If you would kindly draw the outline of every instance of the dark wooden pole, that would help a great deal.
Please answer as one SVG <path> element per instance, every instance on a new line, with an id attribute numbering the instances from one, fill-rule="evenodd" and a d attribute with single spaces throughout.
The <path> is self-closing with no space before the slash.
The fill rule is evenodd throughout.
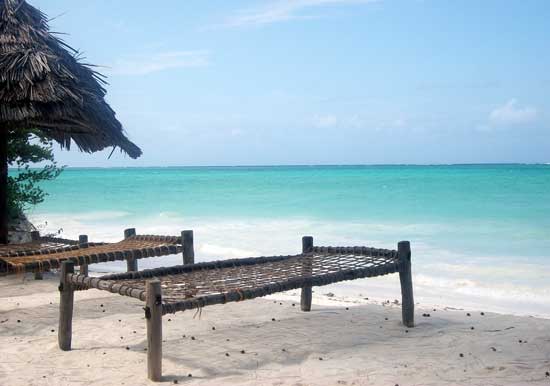
<path id="1" fill-rule="evenodd" d="M 408 327 L 414 327 L 414 305 L 413 290 L 411 268 L 411 256 L 410 241 L 400 241 L 398 245 L 399 273 L 401 286 L 402 300 L 402 320 L 404 325 Z"/>
<path id="2" fill-rule="evenodd" d="M 88 276 L 89 272 L 88 268 L 88 264 L 84 263 L 85 264 L 80 265 L 79 270 L 81 275 L 85 275 Z M 87 244 L 88 242 L 88 236 L 86 235 L 79 235 L 79 245 Z"/>
<path id="3" fill-rule="evenodd" d="M 129 272 L 136 271 L 138 270 L 138 266 L 137 259 L 136 259 L 132 257 L 127 259 L 127 271 Z M 125 239 L 136 235 L 136 229 L 134 228 L 130 228 L 125 230 L 124 231 L 124 237 Z"/>
<path id="4" fill-rule="evenodd" d="M 158 279 L 146 281 L 146 306 L 145 313 L 147 329 L 147 342 L 148 346 L 147 353 L 148 378 L 153 381 L 160 382 L 162 375 L 162 296 L 161 283 Z"/>
<path id="5" fill-rule="evenodd" d="M 59 323 L 58 330 L 58 343 L 61 350 L 67 351 L 71 350 L 72 330 L 73 305 L 74 301 L 74 290 L 72 284 L 67 279 L 67 274 L 74 273 L 74 262 L 64 261 L 62 264 L 61 269 L 59 289 L 60 293 Z"/>
<path id="6" fill-rule="evenodd" d="M 301 310 L 307 312 L 311 311 L 312 297 L 312 286 L 307 286 L 301 288 Z M 309 236 L 304 236 L 302 239 L 302 253 L 306 254 L 312 252 L 313 248 L 313 237 Z M 304 263 L 304 274 L 311 274 L 311 260 L 307 259 Z"/>
<path id="7" fill-rule="evenodd" d="M 8 130 L 5 128 L 0 128 L 0 244 L 8 244 L 8 170 Z"/>
<path id="8" fill-rule="evenodd" d="M 40 235 L 38 231 L 32 231 L 30 235 L 31 237 L 31 242 L 35 242 L 39 241 L 40 237 Z M 43 273 L 40 271 L 36 271 L 34 274 L 34 279 L 37 280 L 43 280 Z"/>
<path id="9" fill-rule="evenodd" d="M 183 257 L 183 264 L 194 264 L 194 249 L 193 230 L 185 230 L 181 232 L 183 251 L 182 253 Z"/>

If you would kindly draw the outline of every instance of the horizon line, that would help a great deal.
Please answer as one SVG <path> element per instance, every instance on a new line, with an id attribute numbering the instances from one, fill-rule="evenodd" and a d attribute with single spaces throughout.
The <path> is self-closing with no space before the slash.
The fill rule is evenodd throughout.
<path id="1" fill-rule="evenodd" d="M 70 165 L 61 166 L 67 169 L 132 169 L 155 168 L 241 168 L 264 167 L 355 167 L 378 166 L 503 166 L 508 165 L 512 166 L 521 165 L 529 166 L 546 165 L 550 165 L 550 162 L 534 162 L 530 163 L 520 162 L 507 162 L 501 163 L 489 162 L 483 163 L 381 163 L 359 164 L 254 164 L 232 165 L 170 165 L 166 166 L 158 165 L 126 166 L 68 166 Z M 10 169 L 17 169 L 11 166 Z"/>

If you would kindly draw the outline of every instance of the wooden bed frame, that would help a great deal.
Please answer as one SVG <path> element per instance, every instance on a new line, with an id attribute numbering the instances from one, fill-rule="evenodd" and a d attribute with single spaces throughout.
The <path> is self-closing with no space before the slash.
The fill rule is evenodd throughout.
<path id="1" fill-rule="evenodd" d="M 49 237 L 40 237 L 37 231 L 33 236 L 33 241 L 23 244 L 13 244 L 0 246 L 0 274 L 5 275 L 31 272 L 35 272 L 35 278 L 40 279 L 42 272 L 60 268 L 63 261 L 71 261 L 80 267 L 79 272 L 84 275 L 88 274 L 88 264 L 127 260 L 127 272 L 138 271 L 138 259 L 180 253 L 183 249 L 182 241 L 190 231 L 183 231 L 181 236 L 137 235 L 134 227 L 124 231 L 124 237 L 121 241 L 114 243 L 106 243 L 88 242 L 87 235 L 81 235 L 78 240 L 72 240 Z"/>
<path id="2" fill-rule="evenodd" d="M 143 302 L 147 327 L 147 350 L 148 378 L 154 381 L 160 381 L 162 376 L 162 315 L 218 304 L 251 299 L 289 290 L 301 288 L 301 311 L 311 311 L 312 287 L 325 285 L 341 281 L 399 273 L 402 297 L 402 322 L 407 327 L 414 327 L 414 306 L 411 267 L 411 256 L 410 243 L 406 241 L 399 242 L 397 250 L 380 249 L 365 247 L 317 247 L 313 245 L 313 237 L 305 236 L 302 240 L 302 253 L 297 255 L 260 257 L 226 260 L 194 264 L 193 231 L 186 231 L 183 237 L 183 265 L 96 277 L 74 273 L 74 261 L 62 262 L 59 288 L 61 297 L 59 318 L 58 341 L 60 349 L 67 351 L 71 349 L 74 291 L 94 288 L 134 298 Z"/>

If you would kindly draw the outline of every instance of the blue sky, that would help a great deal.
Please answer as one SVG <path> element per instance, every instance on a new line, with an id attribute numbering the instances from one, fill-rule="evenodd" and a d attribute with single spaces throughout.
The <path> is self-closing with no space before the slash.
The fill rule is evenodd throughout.
<path id="1" fill-rule="evenodd" d="M 501 1 L 409 0 L 282 0 L 278 1 L 168 0 L 157 2 L 138 0 L 29 0 L 51 18 L 51 29 L 66 33 L 65 41 L 82 51 L 89 62 L 104 66 L 101 71 L 109 76 L 108 99 L 132 140 L 142 147 L 144 154 L 138 161 L 116 153 L 109 161 L 107 152 L 90 155 L 58 150 L 59 163 L 75 166 L 106 166 L 295 164 L 448 163 L 507 162 L 550 162 L 550 2 L 546 0 Z"/>

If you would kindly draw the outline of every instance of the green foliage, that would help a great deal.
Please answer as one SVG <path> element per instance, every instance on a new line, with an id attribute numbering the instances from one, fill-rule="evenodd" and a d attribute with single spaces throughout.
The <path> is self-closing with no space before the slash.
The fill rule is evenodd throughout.
<path id="1" fill-rule="evenodd" d="M 40 182 L 55 179 L 62 171 L 64 167 L 58 167 L 53 155 L 52 142 L 38 131 L 31 130 L 19 131 L 10 133 L 8 144 L 8 163 L 13 167 L 17 168 L 16 172 L 8 177 L 8 205 L 10 218 L 14 218 L 18 217 L 27 209 L 32 206 L 42 202 L 47 194 L 44 191 L 40 186 Z M 39 167 L 31 167 L 32 165 L 40 163 Z"/>

